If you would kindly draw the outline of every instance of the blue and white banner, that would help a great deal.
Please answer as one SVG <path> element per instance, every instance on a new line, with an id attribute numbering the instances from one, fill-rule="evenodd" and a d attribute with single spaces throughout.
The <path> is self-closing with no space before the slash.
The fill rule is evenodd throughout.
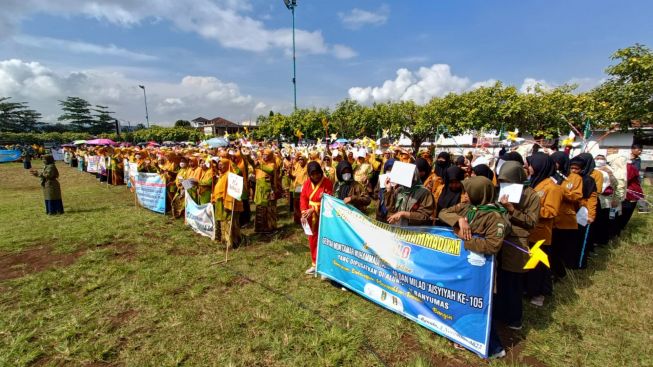
<path id="1" fill-rule="evenodd" d="M 57 161 L 63 161 L 64 159 L 64 153 L 63 149 L 52 149 L 51 152 L 54 160 Z"/>
<path id="2" fill-rule="evenodd" d="M 21 157 L 21 151 L 19 150 L 0 150 L 0 163 L 7 162 L 12 162 L 20 159 Z"/>
<path id="3" fill-rule="evenodd" d="M 397 227 L 375 221 L 334 197 L 323 195 L 318 239 L 317 272 L 336 281 L 364 297 L 466 347 L 481 356 L 487 357 L 491 314 L 494 257 L 477 254 L 466 250 L 462 240 L 456 237 L 450 229 L 441 227 Z"/>
<path id="4" fill-rule="evenodd" d="M 196 204 L 190 195 L 185 194 L 185 222 L 196 232 L 204 236 L 210 237 L 213 240 L 215 240 L 216 230 L 214 212 L 213 204 L 209 203 L 201 205 Z"/>
<path id="5" fill-rule="evenodd" d="M 165 214 L 166 204 L 166 186 L 164 178 L 156 173 L 138 173 L 135 179 L 135 193 L 141 206 L 158 213 Z"/>
<path id="6" fill-rule="evenodd" d="M 86 171 L 90 173 L 97 173 L 98 171 L 98 165 L 100 160 L 100 156 L 86 156 L 86 162 L 85 160 L 86 167 Z"/>

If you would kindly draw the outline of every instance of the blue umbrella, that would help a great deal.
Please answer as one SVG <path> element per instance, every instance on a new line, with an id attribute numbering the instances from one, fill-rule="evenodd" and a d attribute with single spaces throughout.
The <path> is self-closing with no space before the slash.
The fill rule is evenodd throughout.
<path id="1" fill-rule="evenodd" d="M 203 145 L 207 145 L 212 148 L 222 147 L 226 147 L 229 146 L 229 142 L 225 139 L 220 137 L 215 137 L 217 138 L 212 138 L 202 142 Z"/>
<path id="2" fill-rule="evenodd" d="M 340 138 L 335 141 L 337 143 L 346 143 L 350 142 L 346 139 L 344 138 Z"/>

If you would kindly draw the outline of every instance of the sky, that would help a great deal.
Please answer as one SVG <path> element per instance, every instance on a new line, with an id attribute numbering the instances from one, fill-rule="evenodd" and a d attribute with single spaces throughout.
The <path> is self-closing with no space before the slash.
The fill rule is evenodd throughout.
<path id="1" fill-rule="evenodd" d="M 61 111 L 58 101 L 76 95 L 94 104 L 107 105 L 123 123 L 145 123 L 145 112 L 142 85 L 146 87 L 150 123 L 167 126 L 179 119 L 224 117 L 237 123 L 271 111 L 286 113 L 293 111 L 292 66 L 292 16 L 281 0 L 203 0 L 183 1 L 161 0 L 0 0 L 0 95 L 24 102 L 43 114 L 44 122 L 55 122 Z M 653 2 L 646 0 L 616 2 L 603 0 L 548 1 L 412 0 L 379 1 L 299 0 L 296 8 L 297 90 L 298 107 L 332 107 L 348 97 L 364 104 L 393 100 L 413 100 L 421 104 L 433 97 L 469 90 L 499 80 L 527 92 L 535 83 L 547 87 L 576 82 L 580 91 L 590 89 L 605 79 L 612 52 L 639 42 L 653 48 L 653 29 L 650 25 Z"/>

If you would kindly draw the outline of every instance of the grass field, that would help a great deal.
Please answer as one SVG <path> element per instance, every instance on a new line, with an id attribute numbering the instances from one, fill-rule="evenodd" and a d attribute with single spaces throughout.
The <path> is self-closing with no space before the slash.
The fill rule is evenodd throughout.
<path id="1" fill-rule="evenodd" d="M 272 238 L 251 237 L 251 243 L 232 252 L 229 264 L 213 264 L 225 256 L 220 246 L 184 227 L 184 223 L 134 206 L 133 195 L 124 187 L 101 186 L 94 178 L 59 163 L 66 215 L 53 217 L 45 216 L 39 181 L 17 164 L 2 164 L 0 172 L 0 366 L 317 366 L 653 366 L 653 335 L 650 324 L 653 319 L 652 217 L 635 214 L 628 230 L 619 241 L 599 250 L 587 270 L 575 272 L 555 288 L 555 295 L 540 310 L 525 304 L 525 329 L 504 336 L 514 344 L 505 360 L 487 362 L 466 351 L 455 350 L 447 340 L 357 296 L 302 273 L 310 265 L 307 243 L 301 230 L 292 226 L 285 207 L 281 207 L 282 229 Z"/>

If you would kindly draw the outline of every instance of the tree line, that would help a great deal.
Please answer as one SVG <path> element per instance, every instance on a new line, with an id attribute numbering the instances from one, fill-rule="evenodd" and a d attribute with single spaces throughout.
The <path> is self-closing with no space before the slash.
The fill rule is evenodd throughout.
<path id="1" fill-rule="evenodd" d="M 523 94 L 514 86 L 507 86 L 500 82 L 458 94 L 453 93 L 433 98 L 426 104 L 420 106 L 412 101 L 392 101 L 366 106 L 349 99 L 339 102 L 334 109 L 322 108 L 299 109 L 287 115 L 272 112 L 267 116 L 258 116 L 259 129 L 255 132 L 256 138 L 279 137 L 294 140 L 299 136 L 310 139 L 331 138 L 332 132 L 343 138 L 379 137 L 386 135 L 395 139 L 402 135 L 409 137 L 417 148 L 422 142 L 441 134 L 456 134 L 472 131 L 503 130 L 507 131 L 517 129 L 522 132 L 528 132 L 539 138 L 554 138 L 568 133 L 572 128 L 581 131 L 589 119 L 593 128 L 614 129 L 627 129 L 635 119 L 645 123 L 653 121 L 653 53 L 645 46 L 638 44 L 616 51 L 610 58 L 617 63 L 606 68 L 609 78 L 598 86 L 586 92 L 578 93 L 576 85 L 564 85 L 551 89 L 538 85 Z"/>

